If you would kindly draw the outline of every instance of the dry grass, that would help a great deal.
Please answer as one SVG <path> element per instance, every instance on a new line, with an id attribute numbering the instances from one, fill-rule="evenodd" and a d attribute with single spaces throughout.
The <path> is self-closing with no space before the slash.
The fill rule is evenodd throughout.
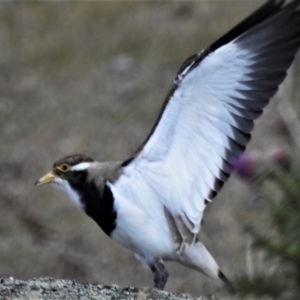
<path id="1" fill-rule="evenodd" d="M 263 1 L 251 2 L 123 2 L 24 2 L 3 3 L 0 7 L 0 75 L 1 89 L 0 112 L 0 277 L 12 276 L 22 279 L 43 276 L 74 279 L 105 284 L 149 286 L 152 280 L 150 272 L 134 259 L 132 254 L 118 246 L 106 237 L 89 218 L 78 211 L 63 194 L 49 187 L 38 189 L 33 187 L 34 181 L 50 169 L 53 161 L 67 154 L 84 153 L 99 160 L 116 160 L 125 158 L 133 152 L 146 136 L 151 127 L 178 68 L 185 58 L 206 46 L 240 20 Z M 245 271 L 245 240 L 237 220 L 237 216 L 247 217 L 257 223 L 263 213 L 251 199 L 247 186 L 233 177 L 219 197 L 206 213 L 203 233 L 212 252 L 229 277 Z M 293 149 L 293 144 L 274 108 L 272 104 L 258 123 L 250 148 L 266 150 L 283 143 L 288 149 Z M 214 282 L 195 272 L 179 266 L 169 265 L 171 276 L 166 288 L 171 291 L 186 292 L 195 295 L 217 289 Z"/>

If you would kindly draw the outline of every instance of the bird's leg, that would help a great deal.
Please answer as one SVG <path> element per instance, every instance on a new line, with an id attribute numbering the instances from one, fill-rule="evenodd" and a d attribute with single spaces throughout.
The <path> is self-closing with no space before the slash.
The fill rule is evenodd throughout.
<path id="1" fill-rule="evenodd" d="M 164 265 L 161 261 L 159 261 L 151 265 L 150 266 L 151 270 L 153 274 L 154 286 L 155 288 L 163 290 L 166 283 L 169 275 L 167 270 Z"/>

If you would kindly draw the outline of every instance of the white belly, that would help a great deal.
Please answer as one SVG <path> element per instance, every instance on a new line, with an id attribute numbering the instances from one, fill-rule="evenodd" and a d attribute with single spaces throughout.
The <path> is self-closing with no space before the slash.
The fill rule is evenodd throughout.
<path id="1" fill-rule="evenodd" d="M 142 257 L 149 263 L 153 262 L 154 259 L 160 258 L 168 260 L 175 254 L 175 247 L 163 209 L 160 215 L 149 216 L 141 209 L 126 201 L 118 199 L 115 198 L 115 204 L 117 212 L 116 229 L 112 232 L 111 236 L 113 240 Z"/>

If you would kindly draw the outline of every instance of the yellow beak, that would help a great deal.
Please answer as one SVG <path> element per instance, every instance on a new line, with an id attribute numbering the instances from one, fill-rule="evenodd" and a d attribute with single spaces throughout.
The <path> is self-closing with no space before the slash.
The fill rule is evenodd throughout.
<path id="1" fill-rule="evenodd" d="M 42 177 L 37 181 L 35 182 L 35 186 L 38 186 L 43 185 L 48 183 L 52 183 L 54 181 L 55 177 L 55 175 L 51 172 L 49 172 L 49 173 Z"/>

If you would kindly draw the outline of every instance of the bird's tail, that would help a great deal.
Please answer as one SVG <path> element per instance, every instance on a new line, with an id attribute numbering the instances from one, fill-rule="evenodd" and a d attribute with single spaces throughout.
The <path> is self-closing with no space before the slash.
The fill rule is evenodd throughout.
<path id="1" fill-rule="evenodd" d="M 180 256 L 180 262 L 187 267 L 194 269 L 204 274 L 220 283 L 225 284 L 229 290 L 233 291 L 233 287 L 230 281 L 226 277 L 220 269 L 214 258 L 212 256 L 208 251 L 202 242 L 198 241 L 192 245 L 186 245 L 183 251 Z"/>
<path id="2" fill-rule="evenodd" d="M 236 294 L 236 290 L 231 282 L 224 274 L 220 269 L 219 272 L 219 277 L 221 280 L 226 286 L 228 290 L 231 294 Z"/>

